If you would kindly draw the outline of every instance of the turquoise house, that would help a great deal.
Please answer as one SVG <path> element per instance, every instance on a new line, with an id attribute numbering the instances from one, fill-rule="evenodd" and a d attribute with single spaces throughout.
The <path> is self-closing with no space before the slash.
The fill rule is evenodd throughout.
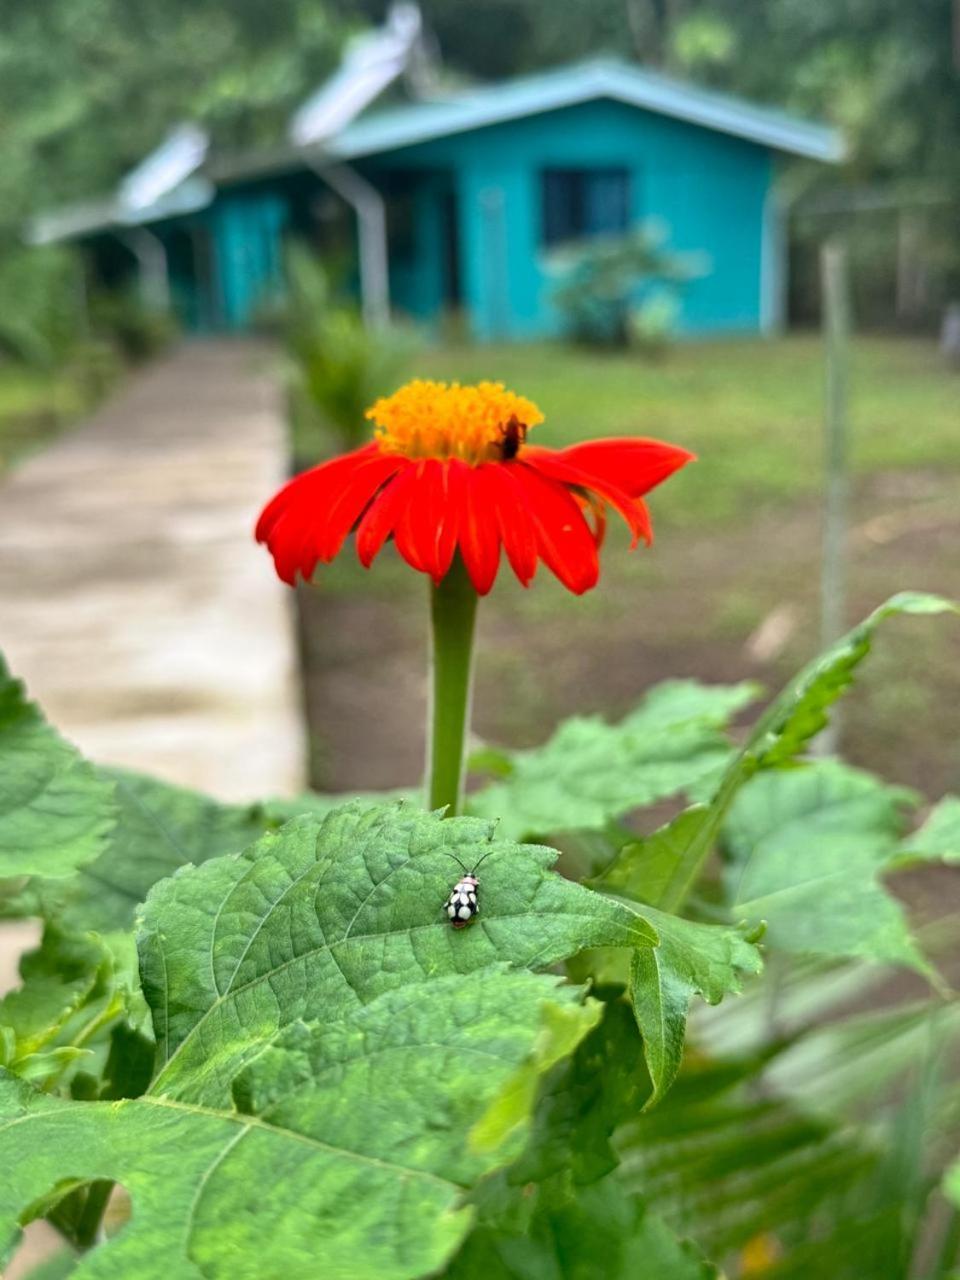
<path id="1" fill-rule="evenodd" d="M 557 245 L 654 221 L 667 231 L 670 250 L 698 254 L 704 270 L 682 288 L 679 330 L 690 335 L 769 332 L 781 325 L 786 287 L 786 256 L 777 178 L 784 156 L 833 163 L 843 157 L 843 142 L 833 129 L 698 88 L 625 63 L 604 58 L 431 100 L 344 114 L 318 131 L 294 127 L 287 142 L 269 151 L 234 155 L 213 153 L 200 137 L 148 162 L 148 196 L 133 207 L 118 197 L 51 215 L 34 225 L 35 240 L 72 239 L 85 244 L 94 275 L 113 284 L 136 268 L 149 295 L 174 307 L 186 328 L 196 332 L 242 331 L 254 324 L 261 309 L 283 290 L 283 241 L 298 236 L 354 277 L 371 324 L 400 313 L 432 326 L 456 312 L 477 340 L 528 340 L 558 333 L 562 319 L 551 303 L 550 256 Z"/>

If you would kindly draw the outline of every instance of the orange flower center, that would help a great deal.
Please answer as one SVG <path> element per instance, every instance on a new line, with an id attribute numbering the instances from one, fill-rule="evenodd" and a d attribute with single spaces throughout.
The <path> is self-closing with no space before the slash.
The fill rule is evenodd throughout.
<path id="1" fill-rule="evenodd" d="M 528 429 L 543 421 L 543 415 L 533 402 L 506 389 L 502 383 L 483 382 L 468 386 L 415 379 L 388 397 L 379 399 L 365 414 L 375 425 L 375 435 L 382 451 L 402 454 L 412 458 L 458 458 L 472 465 L 514 457 L 522 447 Z"/>

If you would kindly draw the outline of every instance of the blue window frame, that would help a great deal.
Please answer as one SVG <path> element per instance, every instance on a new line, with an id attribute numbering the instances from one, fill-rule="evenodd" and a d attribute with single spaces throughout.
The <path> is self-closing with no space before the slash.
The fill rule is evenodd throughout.
<path id="1" fill-rule="evenodd" d="M 629 172 L 626 167 L 605 167 L 601 168 L 547 168 L 542 174 L 543 214 L 543 239 L 548 246 L 597 234 L 625 232 L 630 224 L 630 195 Z"/>

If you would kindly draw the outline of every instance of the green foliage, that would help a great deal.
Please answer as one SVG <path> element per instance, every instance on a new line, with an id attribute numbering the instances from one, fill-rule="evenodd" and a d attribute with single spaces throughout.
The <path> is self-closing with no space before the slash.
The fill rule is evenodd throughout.
<path id="1" fill-rule="evenodd" d="M 91 766 L 47 724 L 37 707 L 27 700 L 22 683 L 12 678 L 0 657 L 0 879 L 38 874 L 51 877 L 65 877 L 75 868 L 96 858 L 103 848 L 112 825 L 111 788 L 109 781 L 97 775 Z"/>
<path id="2" fill-rule="evenodd" d="M 0 50 L 0 111 L 7 128 L 6 162 L 0 180 L 0 203 L 5 228 L 16 230 L 29 214 L 69 200 L 95 197 L 112 189 L 121 175 L 154 149 L 177 120 L 196 119 L 205 124 L 223 146 L 233 148 L 277 141 L 291 112 L 335 67 L 345 32 L 357 21 L 353 15 L 342 21 L 315 0 L 279 0 L 268 8 L 242 0 L 198 8 L 184 0 L 171 0 L 161 8 L 119 0 L 53 0 L 40 10 L 18 0 L 7 8 Z"/>
<path id="3" fill-rule="evenodd" d="M 496 839 L 494 824 L 472 819 L 444 819 L 407 807 L 371 808 L 354 803 L 321 820 L 303 817 L 268 835 L 239 858 L 218 859 L 156 885 L 144 908 L 140 945 L 143 988 L 154 1009 L 159 1051 L 158 1090 L 186 1076 L 202 1102 L 223 1103 L 235 1074 L 260 1044 L 292 1021 L 331 1014 L 430 974 L 453 971 L 464 975 L 495 962 L 547 966 L 587 946 L 653 946 L 659 936 L 635 909 L 588 891 L 547 871 L 555 852 Z M 457 866 L 451 853 L 468 867 L 486 854 L 481 924 L 461 934 L 451 929 L 441 908 Z M 172 945 L 171 922 L 184 924 L 182 950 Z M 259 1008 L 249 1027 L 242 1014 Z"/>
<path id="4" fill-rule="evenodd" d="M 719 1003 L 725 994 L 740 993 L 740 974 L 760 972 L 759 954 L 750 940 L 734 930 L 691 922 L 647 909 L 646 917 L 657 929 L 660 941 L 654 949 L 633 952 L 630 987 L 634 1010 L 644 1041 L 644 1051 L 653 1089 L 647 1106 L 660 1101 L 675 1080 L 682 1058 L 688 1009 L 693 995 L 699 994 L 710 1004 Z"/>
<path id="5" fill-rule="evenodd" d="M 141 298 L 135 289 L 98 294 L 92 299 L 90 307 L 90 324 L 95 334 L 113 345 L 127 363 L 136 363 L 158 354 L 171 344 L 176 335 L 176 323 L 171 313 L 150 308 Z"/>
<path id="6" fill-rule="evenodd" d="M 141 971 L 158 1038 L 158 1071 L 147 1098 L 104 1113 L 87 1103 L 50 1110 L 14 1091 L 12 1143 L 0 1152 L 20 1169 L 6 1212 L 44 1201 L 66 1148 L 75 1178 L 119 1178 L 134 1197 L 134 1223 L 111 1248 L 114 1257 L 142 1258 L 158 1222 L 176 1222 L 191 1197 L 199 1205 L 185 1227 L 188 1260 L 217 1275 L 237 1250 L 252 1257 L 251 1239 L 277 1230 L 273 1215 L 284 1214 L 284 1231 L 275 1243 L 290 1274 L 311 1275 L 318 1222 L 329 1222 L 321 1238 L 328 1257 L 349 1256 L 365 1243 L 370 1272 L 414 1276 L 442 1261 L 468 1228 L 469 1215 L 450 1213 L 461 1189 L 520 1150 L 538 1074 L 572 1052 L 599 1012 L 579 1005 L 577 991 L 503 966 L 546 965 L 588 945 L 652 945 L 658 936 L 634 911 L 550 874 L 551 851 L 497 842 L 490 824 L 472 819 L 443 820 L 406 807 L 371 808 L 360 802 L 321 819 L 299 818 L 238 857 L 215 858 L 160 882 L 148 897 L 141 925 Z M 488 851 L 482 926 L 457 935 L 438 910 L 450 880 L 450 851 L 467 864 Z M 309 1160 L 311 1191 L 299 1193 L 297 1214 L 289 1218 L 290 1189 L 282 1182 L 258 1214 L 236 1212 L 261 1161 L 282 1161 L 296 1186 Z M 370 1208 L 358 1221 L 326 1210 L 343 1195 L 362 1197 Z M 170 1125 L 178 1125 L 192 1158 L 171 1165 Z M 58 1157 L 33 1129 L 53 1122 L 62 1143 Z"/>
<path id="7" fill-rule="evenodd" d="M 478 1115 L 509 1084 L 514 1071 L 536 1052 L 541 1017 L 551 1010 L 590 1026 L 590 1007 L 576 1009 L 577 992 L 549 978 L 494 969 L 474 974 L 468 1004 L 456 975 L 436 977 L 327 1016 L 319 1027 L 295 1023 L 248 1067 L 235 1083 L 237 1105 L 200 1106 L 183 1097 L 192 1091 L 185 1075 L 179 1088 L 112 1106 L 54 1101 L 25 1093 L 0 1073 L 0 1104 L 9 1123 L 0 1133 L 0 1150 L 5 1166 L 18 1171 L 0 1193 L 0 1213 L 7 1236 L 18 1214 L 50 1193 L 68 1166 L 75 1178 L 108 1177 L 122 1181 L 133 1199 L 133 1219 L 108 1249 L 112 1266 L 146 1277 L 169 1275 L 259 1277 L 264 1239 L 269 1241 L 270 1265 L 289 1277 L 315 1277 L 318 1255 L 333 1275 L 415 1277 L 434 1270 L 456 1246 L 469 1226 L 469 1214 L 456 1207 L 462 1190 L 508 1158 L 509 1152 L 475 1151 L 468 1138 Z M 77 1275 L 98 1273 L 96 1263 L 78 1268 Z"/>
<path id="8" fill-rule="evenodd" d="M 153 1053 L 144 1051 L 145 1011 L 139 992 L 134 949 L 115 939 L 112 947 L 96 936 L 67 934 L 48 924 L 40 948 L 24 956 L 20 966 L 22 985 L 0 1000 L 0 1065 L 47 1090 L 68 1086 L 81 1096 L 125 1097 L 133 1077 L 139 1082 L 136 1091 L 142 1091 L 149 1079 Z M 119 1063 L 117 1055 L 122 1050 L 124 1061 Z"/>
<path id="9" fill-rule="evenodd" d="M 960 861 L 960 796 L 946 796 L 935 806 L 920 829 L 904 839 L 904 847 L 908 857 L 927 858 L 941 858 L 947 862 Z"/>
<path id="10" fill-rule="evenodd" d="M 298 460 L 311 463 L 329 449 L 328 435 L 332 432 L 338 448 L 354 448 L 370 436 L 370 426 L 364 414 L 379 396 L 391 391 L 402 378 L 418 345 L 412 333 L 395 326 L 380 332 L 368 328 L 355 304 L 337 299 L 325 269 L 307 247 L 293 244 L 287 254 L 288 296 L 282 312 L 282 330 L 291 368 L 290 403 L 294 436 L 294 449 Z"/>
<path id="11" fill-rule="evenodd" d="M 590 345 L 625 346 L 633 335 L 646 345 L 665 340 L 667 333 L 651 324 L 650 298 L 644 296 L 645 287 L 656 285 L 655 297 L 670 297 L 667 288 L 706 273 L 707 265 L 697 255 L 672 253 L 663 246 L 663 233 L 652 227 L 641 227 L 620 236 L 598 236 L 552 250 L 545 266 L 553 279 L 552 301 L 563 315 L 567 332 L 576 340 Z"/>
<path id="12" fill-rule="evenodd" d="M 911 937 L 899 902 L 885 889 L 879 876 L 899 854 L 905 807 L 914 803 L 910 794 L 836 762 L 825 762 L 790 771 L 765 773 L 737 796 L 724 824 L 723 843 L 729 862 L 725 873 L 728 902 L 734 917 L 766 922 L 768 941 L 785 952 L 840 957 L 858 955 L 927 970 L 928 966 Z"/>
<path id="13" fill-rule="evenodd" d="M 722 730 L 730 717 L 756 697 L 756 686 L 709 687 L 694 681 L 670 681 L 656 686 L 630 715 L 616 725 L 609 725 L 598 716 L 570 718 L 543 747 L 510 753 L 484 753 L 475 762 L 503 778 L 468 798 L 471 813 L 499 818 L 503 831 L 517 838 L 569 831 L 602 830 L 610 821 L 635 808 L 678 794 L 715 773 L 729 759 L 730 746 Z"/>
<path id="14" fill-rule="evenodd" d="M 545 1079 L 525 1150 L 514 1164 L 476 1188 L 470 1198 L 477 1215 L 475 1227 L 446 1274 L 452 1277 L 531 1277 L 590 1276 L 601 1258 L 605 1275 L 628 1277 L 650 1274 L 649 1267 L 672 1280 L 704 1280 L 717 1274 L 690 1245 L 679 1242 L 640 1197 L 624 1190 L 617 1173 L 618 1159 L 610 1139 L 623 1116 L 635 1113 L 650 1091 L 649 1079 L 642 1065 L 640 1033 L 626 1003 L 609 990 L 599 992 L 604 998 L 603 1019 L 582 1039 L 568 1059 L 557 1064 Z"/>
<path id="15" fill-rule="evenodd" d="M 65 356 L 73 345 L 81 319 L 81 263 L 72 251 L 60 248 L 42 248 L 0 247 L 0 352 L 34 368 L 49 369 Z"/>
<path id="16" fill-rule="evenodd" d="M 789 764 L 828 723 L 829 709 L 850 685 L 857 667 L 870 651 L 875 630 L 882 621 L 899 614 L 932 614 L 959 611 L 956 606 L 940 597 L 919 593 L 902 593 L 892 597 L 800 671 L 760 717 L 744 745 L 725 769 L 710 805 L 685 812 L 649 841 L 624 845 L 595 883 L 671 910 L 679 909 L 702 870 L 738 791 L 760 771 Z"/>
<path id="17" fill-rule="evenodd" d="M 751 1256 L 764 1257 L 774 1277 L 825 1275 L 833 1280 L 924 1275 L 943 1280 L 954 1271 L 956 1245 L 937 1199 L 937 1183 L 956 1150 L 957 1088 L 944 1068 L 960 1044 L 960 1006 L 935 999 L 903 1001 L 883 971 L 859 963 L 814 967 L 794 961 L 782 973 L 774 993 L 756 986 L 738 1003 L 702 1013 L 693 1031 L 702 1053 L 690 1059 L 670 1096 L 655 1112 L 629 1123 L 616 1135 L 627 1185 L 651 1195 L 674 1230 L 690 1231 L 711 1257 L 726 1261 L 734 1272 Z"/>
<path id="18" fill-rule="evenodd" d="M 674 681 L 653 690 L 619 726 L 579 719 L 538 752 L 484 755 L 495 781 L 473 797 L 475 816 L 446 819 L 409 801 L 368 795 L 336 805 L 329 796 L 233 807 L 135 775 L 89 768 L 76 807 L 107 821 L 90 858 L 50 870 L 39 849 L 19 905 L 47 917 L 42 946 L 22 962 L 22 986 L 0 1002 L 0 1238 L 9 1249 L 22 1223 L 44 1216 L 80 1254 L 71 1275 L 259 1277 L 265 1264 L 290 1277 L 314 1277 L 319 1258 L 330 1275 L 554 1280 L 595 1275 L 701 1280 L 758 1266 L 773 1277 L 913 1275 L 926 1238 L 939 1240 L 929 1280 L 946 1280 L 956 1262 L 956 1242 L 937 1226 L 937 1186 L 951 1196 L 960 1094 L 948 1068 L 960 1046 L 960 1007 L 943 986 L 905 1001 L 877 980 L 878 960 L 934 974 L 938 956 L 921 945 L 880 877 L 905 864 L 956 857 L 957 799 L 942 801 L 912 835 L 904 834 L 915 796 L 834 761 L 797 762 L 868 650 L 875 625 L 889 614 L 947 609 L 934 597 L 899 596 L 792 681 L 734 751 L 724 728 L 755 693 Z M 573 831 L 609 859 L 589 888 L 554 873 L 555 849 L 514 843 L 513 835 Z M 628 810 L 684 791 L 699 802 L 639 843 L 616 825 Z M 479 919 L 453 931 L 442 908 L 452 882 L 482 859 Z M 13 722 L 78 762 L 7 679 Z M 97 1229 L 113 1181 L 130 1195 L 130 1219 L 103 1245 Z M 772 977 L 758 983 L 762 922 Z M 669 914 L 690 900 L 706 920 Z M 724 853 L 717 877 L 706 873 L 715 844 Z"/>
<path id="19" fill-rule="evenodd" d="M 155 883 L 184 865 L 240 851 L 272 825 L 261 806 L 224 805 L 191 791 L 122 770 L 99 769 L 95 772 L 100 785 L 113 791 L 115 810 L 113 828 L 98 849 L 99 855 L 68 882 L 53 884 L 43 880 L 35 885 L 45 912 L 77 931 L 94 930 L 104 933 L 131 928 L 136 908 Z M 44 876 L 50 874 L 40 867 L 36 869 Z"/>

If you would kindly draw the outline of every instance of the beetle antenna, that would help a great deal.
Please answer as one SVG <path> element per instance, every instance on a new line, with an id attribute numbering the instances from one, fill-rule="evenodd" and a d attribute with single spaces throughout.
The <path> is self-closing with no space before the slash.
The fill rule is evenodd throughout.
<path id="1" fill-rule="evenodd" d="M 483 855 L 475 865 L 473 869 L 475 873 L 482 864 L 484 860 L 492 854 L 496 849 L 490 849 Z"/>
<path id="2" fill-rule="evenodd" d="M 470 874 L 467 868 L 459 858 L 448 850 L 443 851 L 454 860 L 457 862 L 465 874 Z"/>

